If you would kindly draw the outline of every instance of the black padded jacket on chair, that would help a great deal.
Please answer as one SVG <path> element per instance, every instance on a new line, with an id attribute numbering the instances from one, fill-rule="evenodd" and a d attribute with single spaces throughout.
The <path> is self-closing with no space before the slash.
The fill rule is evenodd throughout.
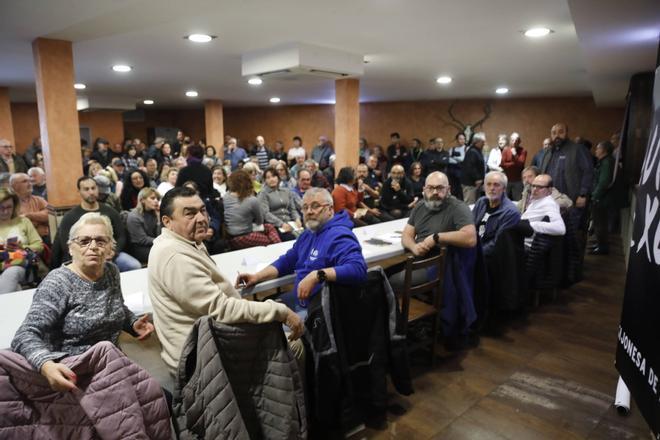
<path id="1" fill-rule="evenodd" d="M 308 309 L 305 338 L 307 353 L 307 373 L 309 412 L 313 418 L 313 423 L 321 429 L 349 429 L 359 424 L 384 418 L 387 405 L 387 373 L 399 394 L 408 395 L 413 393 L 405 337 L 396 327 L 398 308 L 394 294 L 381 267 L 369 269 L 367 283 L 361 287 L 326 283 L 320 294 L 314 297 Z"/>

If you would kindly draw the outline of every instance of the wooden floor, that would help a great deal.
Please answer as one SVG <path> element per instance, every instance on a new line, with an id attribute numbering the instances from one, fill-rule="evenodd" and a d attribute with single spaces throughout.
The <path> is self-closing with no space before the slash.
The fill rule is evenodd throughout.
<path id="1" fill-rule="evenodd" d="M 621 246 L 615 247 L 611 256 L 587 256 L 585 263 L 584 281 L 568 290 L 562 291 L 554 304 L 546 300 L 523 321 L 514 322 L 501 337 L 482 337 L 480 346 L 458 355 L 445 354 L 433 370 L 417 365 L 414 374 L 415 394 L 409 397 L 393 396 L 391 401 L 407 409 L 404 415 L 388 415 L 388 428 L 382 431 L 366 430 L 353 435 L 350 439 L 526 439 L 623 439 L 650 438 L 649 430 L 634 404 L 630 416 L 620 417 L 612 405 L 618 374 L 614 367 L 615 347 L 625 279 L 625 270 Z"/>

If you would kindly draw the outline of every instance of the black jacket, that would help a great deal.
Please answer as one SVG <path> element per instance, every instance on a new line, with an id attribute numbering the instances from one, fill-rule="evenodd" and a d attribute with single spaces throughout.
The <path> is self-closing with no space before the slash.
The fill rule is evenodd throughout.
<path id="1" fill-rule="evenodd" d="M 482 151 L 475 147 L 470 147 L 467 151 L 462 165 L 461 178 L 461 184 L 468 186 L 475 186 L 475 182 L 479 180 L 483 181 L 485 173 L 485 165 Z"/>
<path id="2" fill-rule="evenodd" d="M 388 211 L 396 209 L 403 210 L 407 210 L 409 204 L 414 200 L 414 192 L 411 181 L 404 177 L 400 182 L 400 190 L 395 192 L 392 188 L 392 178 L 388 178 L 383 185 L 380 200 L 380 207 Z"/>
<path id="3" fill-rule="evenodd" d="M 368 270 L 368 280 L 364 286 L 325 285 L 320 295 L 315 295 L 308 309 L 305 338 L 307 353 L 308 383 L 314 386 L 310 388 L 309 413 L 321 428 L 350 428 L 372 417 L 384 417 L 387 404 L 387 372 L 391 377 L 393 385 L 400 394 L 408 395 L 413 393 L 410 375 L 405 335 L 401 334 L 396 327 L 398 311 L 398 304 L 383 270 L 379 268 Z"/>
<path id="4" fill-rule="evenodd" d="M 202 199 L 207 198 L 212 196 L 213 185 L 212 172 L 208 167 L 200 163 L 194 162 L 181 169 L 179 172 L 175 186 L 179 187 L 189 181 L 192 181 L 196 183 L 199 192 Z"/>

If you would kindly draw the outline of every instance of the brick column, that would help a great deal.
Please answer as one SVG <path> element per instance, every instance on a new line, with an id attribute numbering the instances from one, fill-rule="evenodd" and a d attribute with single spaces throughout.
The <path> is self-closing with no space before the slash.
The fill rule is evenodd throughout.
<path id="1" fill-rule="evenodd" d="M 205 121 L 206 145 L 212 145 L 216 148 L 217 156 L 221 159 L 223 159 L 224 132 L 223 115 L 223 103 L 219 100 L 207 100 L 205 103 Z"/>

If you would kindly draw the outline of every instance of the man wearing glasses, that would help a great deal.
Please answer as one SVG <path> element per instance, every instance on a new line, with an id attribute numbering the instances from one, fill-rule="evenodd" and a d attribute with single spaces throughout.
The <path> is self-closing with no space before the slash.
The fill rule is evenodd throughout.
<path id="1" fill-rule="evenodd" d="M 519 228 L 528 235 L 525 239 L 525 245 L 526 249 L 530 248 L 532 243 L 534 233 L 540 233 L 555 236 L 564 236 L 566 231 L 565 224 L 560 213 L 560 207 L 553 197 L 553 184 L 551 176 L 546 174 L 542 174 L 535 177 L 531 185 L 532 197 L 531 201 L 524 213 L 522 214 Z"/>
<path id="2" fill-rule="evenodd" d="M 345 211 L 334 214 L 332 197 L 328 191 L 322 188 L 311 188 L 305 192 L 302 202 L 302 209 L 306 231 L 298 237 L 293 247 L 268 267 L 254 274 L 240 273 L 235 286 L 244 285 L 248 287 L 264 281 L 291 274 L 295 271 L 296 275 L 293 291 L 282 296 L 282 301 L 304 318 L 310 298 L 320 291 L 322 284 L 327 281 L 350 285 L 358 285 L 366 282 L 366 264 L 358 241 L 352 230 L 353 223 Z"/>
<path id="3" fill-rule="evenodd" d="M 451 195 L 447 176 L 441 172 L 432 172 L 426 179 L 423 191 L 424 203 L 418 203 L 412 211 L 402 234 L 402 245 L 416 256 L 425 256 L 433 249 L 439 246 L 448 245 L 465 248 L 471 248 L 477 245 L 476 230 L 473 221 L 472 215 L 468 206 Z"/>
<path id="4" fill-rule="evenodd" d="M 99 193 L 96 181 L 92 177 L 84 176 L 78 179 L 77 186 L 81 199 L 81 204 L 67 212 L 62 219 L 53 243 L 53 251 L 51 263 L 51 268 L 56 268 L 66 262 L 71 260 L 67 243 L 71 227 L 85 214 L 89 212 L 97 212 L 109 218 L 111 222 L 116 246 L 114 250 L 114 262 L 121 272 L 140 269 L 141 265 L 138 260 L 123 251 L 127 241 L 127 236 L 124 225 L 116 211 L 108 206 L 98 202 Z"/>

